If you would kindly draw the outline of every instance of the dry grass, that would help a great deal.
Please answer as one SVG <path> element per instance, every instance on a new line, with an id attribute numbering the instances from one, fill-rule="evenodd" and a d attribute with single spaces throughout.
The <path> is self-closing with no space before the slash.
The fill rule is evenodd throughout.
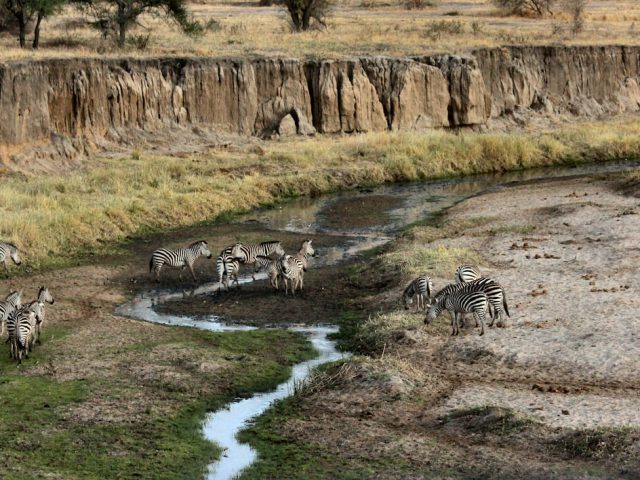
<path id="1" fill-rule="evenodd" d="M 381 133 L 339 138 L 322 137 L 261 144 L 262 148 L 249 148 L 236 151 L 219 150 L 189 158 L 150 157 L 138 151 L 128 158 L 97 160 L 83 170 L 65 174 L 41 176 L 10 175 L 0 179 L 0 238 L 15 242 L 24 252 L 29 263 L 36 267 L 45 259 L 75 256 L 89 248 L 98 250 L 106 243 L 152 229 L 176 228 L 273 203 L 291 196 L 314 194 L 355 186 L 397 181 L 406 181 L 597 160 L 634 157 L 640 152 L 640 122 L 581 124 L 546 134 L 455 134 L 440 132 L 426 134 L 410 133 Z M 450 269 L 455 262 L 478 260 L 468 252 L 424 249 L 414 256 L 419 262 L 402 264 L 405 272 L 414 273 L 424 268 L 432 269 L 432 273 Z M 394 252 L 387 259 L 395 263 Z"/>
<path id="2" fill-rule="evenodd" d="M 89 56 L 173 56 L 190 55 L 223 56 L 268 55 L 334 58 L 358 55 L 386 55 L 397 56 L 438 52 L 461 53 L 473 48 L 517 44 L 640 44 L 640 2 L 633 0 L 592 0 L 587 4 L 585 29 L 575 36 L 571 32 L 571 17 L 562 11 L 549 18 L 534 19 L 505 16 L 496 10 L 488 0 L 438 1 L 435 6 L 417 10 L 406 10 L 404 0 L 384 2 L 352 0 L 340 3 L 331 16 L 326 30 L 301 33 L 292 33 L 283 11 L 277 7 L 257 7 L 258 1 L 222 1 L 214 3 L 191 4 L 190 8 L 197 19 L 210 26 L 202 38 L 194 39 L 182 34 L 154 17 L 144 18 L 132 35 L 150 36 L 147 47 L 141 51 L 131 44 L 125 52 L 114 49 L 111 42 L 101 39 L 100 33 L 85 26 L 76 12 L 69 8 L 63 16 L 47 20 L 43 27 L 42 50 L 35 52 L 16 48 L 17 40 L 9 35 L 0 36 L 0 60 L 28 58 Z"/>

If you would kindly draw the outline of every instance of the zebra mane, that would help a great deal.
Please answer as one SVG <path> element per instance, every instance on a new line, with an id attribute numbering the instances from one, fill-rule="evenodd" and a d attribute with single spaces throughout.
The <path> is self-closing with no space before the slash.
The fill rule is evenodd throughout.
<path id="1" fill-rule="evenodd" d="M 413 280 L 404 290 L 403 295 L 410 297 L 410 298 L 413 297 L 415 292 L 414 293 L 413 284 Z"/>
<path id="2" fill-rule="evenodd" d="M 453 283 L 447 285 L 434 294 L 433 298 L 437 298 L 441 296 L 446 293 L 451 293 L 454 291 L 456 291 L 459 286 L 458 284 L 453 284 Z"/>
<path id="3" fill-rule="evenodd" d="M 11 248 L 9 249 L 16 250 L 17 250 L 17 248 L 15 244 L 8 242 L 2 242 L 7 246 Z"/>
<path id="4" fill-rule="evenodd" d="M 198 245 L 199 244 L 203 244 L 208 246 L 207 242 L 205 240 L 201 240 L 194 242 L 188 246 L 191 248 Z"/>

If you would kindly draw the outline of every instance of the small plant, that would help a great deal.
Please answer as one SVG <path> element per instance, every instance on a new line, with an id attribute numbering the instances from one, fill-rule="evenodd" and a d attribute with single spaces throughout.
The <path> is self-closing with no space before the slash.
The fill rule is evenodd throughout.
<path id="1" fill-rule="evenodd" d="M 638 440 L 638 434 L 629 429 L 617 428 L 602 428 L 598 429 L 576 430 L 561 436 L 552 441 L 550 446 L 552 450 L 560 452 L 570 458 L 604 459 L 613 457 Z"/>
<path id="2" fill-rule="evenodd" d="M 471 24 L 472 33 L 475 35 L 479 35 L 483 33 L 483 26 L 480 22 L 476 21 L 473 21 Z"/>
<path id="3" fill-rule="evenodd" d="M 450 21 L 443 20 L 429 23 L 426 28 L 424 35 L 431 39 L 433 41 L 437 41 L 444 35 L 459 35 L 464 33 L 464 23 L 458 20 Z"/>
<path id="4" fill-rule="evenodd" d="M 423 9 L 427 7 L 430 7 L 435 6 L 435 2 L 432 0 L 406 0 L 405 3 L 405 8 L 409 10 L 418 10 Z"/>
<path id="5" fill-rule="evenodd" d="M 131 158 L 134 160 L 138 161 L 141 160 L 142 154 L 141 150 L 137 147 L 135 148 L 134 148 L 131 154 Z"/>
<path id="6" fill-rule="evenodd" d="M 135 49 L 143 51 L 146 50 L 149 45 L 150 38 L 150 34 L 141 34 L 139 35 L 130 35 L 127 40 L 127 44 L 135 48 Z"/>
<path id="7" fill-rule="evenodd" d="M 500 9 L 507 13 L 522 16 L 536 16 L 540 17 L 546 14 L 551 15 L 555 0 L 493 0 L 493 3 Z"/>

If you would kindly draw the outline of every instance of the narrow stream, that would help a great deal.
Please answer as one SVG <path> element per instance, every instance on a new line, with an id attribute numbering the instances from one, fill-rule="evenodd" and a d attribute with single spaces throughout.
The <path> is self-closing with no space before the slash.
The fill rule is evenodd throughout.
<path id="1" fill-rule="evenodd" d="M 302 198 L 272 209 L 257 210 L 235 221 L 243 223 L 257 223 L 268 229 L 313 234 L 320 233 L 336 237 L 335 246 L 318 250 L 319 257 L 313 264 L 312 268 L 338 264 L 364 251 L 391 241 L 403 227 L 425 219 L 466 198 L 491 189 L 504 188 L 508 183 L 536 180 L 548 180 L 568 176 L 621 171 L 638 168 L 640 161 L 621 162 L 587 165 L 574 168 L 547 168 L 493 175 L 482 175 L 451 180 L 388 186 L 371 189 L 324 196 L 316 199 Z M 326 337 L 338 328 L 330 324 L 307 326 L 282 326 L 306 335 L 318 352 L 319 356 L 294 366 L 289 380 L 279 385 L 275 391 L 257 394 L 249 398 L 234 401 L 227 408 L 208 414 L 203 429 L 205 437 L 225 449 L 222 458 L 209 466 L 207 480 L 232 479 L 257 459 L 257 453 L 248 445 L 238 443 L 235 435 L 247 426 L 247 422 L 265 412 L 274 402 L 291 394 L 295 383 L 303 380 L 308 376 L 310 369 L 323 363 L 340 359 L 344 355 L 337 351 L 335 343 Z M 198 328 L 217 332 L 251 330 L 257 327 L 229 323 L 213 313 L 205 317 L 178 316 L 157 312 L 153 306 L 190 296 L 207 295 L 217 291 L 217 282 L 202 285 L 188 292 L 172 290 L 153 290 L 140 295 L 117 309 L 116 313 L 128 317 L 159 324 Z M 250 282 L 252 277 L 241 277 L 240 283 Z M 263 275 L 256 278 L 267 278 Z"/>

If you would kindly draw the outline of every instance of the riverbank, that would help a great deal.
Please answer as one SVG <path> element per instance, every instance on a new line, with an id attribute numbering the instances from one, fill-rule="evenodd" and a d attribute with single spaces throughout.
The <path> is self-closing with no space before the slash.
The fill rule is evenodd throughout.
<path id="1" fill-rule="evenodd" d="M 609 122 L 579 124 L 544 133 L 401 133 L 379 133 L 345 137 L 284 140 L 275 142 L 253 142 L 180 158 L 160 157 L 137 150 L 132 157 L 95 160 L 80 169 L 43 175 L 9 174 L 0 180 L 0 231 L 4 240 L 13 241 L 26 255 L 27 271 L 73 265 L 91 259 L 91 255 L 116 255 L 126 250 L 127 239 L 159 231 L 230 218 L 233 214 L 276 203 L 295 196 L 310 195 L 357 187 L 545 166 L 635 158 L 640 150 L 640 122 L 636 120 L 618 120 Z"/>
<path id="2" fill-rule="evenodd" d="M 308 385 L 290 399 L 279 403 L 241 436 L 259 449 L 261 459 L 246 471 L 242 478 L 267 478 L 277 473 L 282 478 L 568 478 L 636 478 L 640 473 L 638 452 L 640 437 L 637 319 L 637 266 L 639 254 L 636 241 L 639 230 L 637 173 L 529 183 L 473 197 L 448 210 L 434 225 L 416 227 L 349 276 L 364 289 L 386 281 L 386 287 L 351 305 L 353 318 L 345 320 L 342 342 L 364 355 L 321 370 Z M 506 328 L 491 328 L 483 338 L 469 325 L 458 338 L 449 337 L 450 325 L 445 315 L 429 326 L 422 325 L 423 316 L 402 311 L 397 302 L 404 284 L 419 272 L 431 273 L 438 288 L 451 280 L 454 264 L 464 261 L 479 262 L 482 272 L 499 280 L 507 289 L 511 316 Z"/>

